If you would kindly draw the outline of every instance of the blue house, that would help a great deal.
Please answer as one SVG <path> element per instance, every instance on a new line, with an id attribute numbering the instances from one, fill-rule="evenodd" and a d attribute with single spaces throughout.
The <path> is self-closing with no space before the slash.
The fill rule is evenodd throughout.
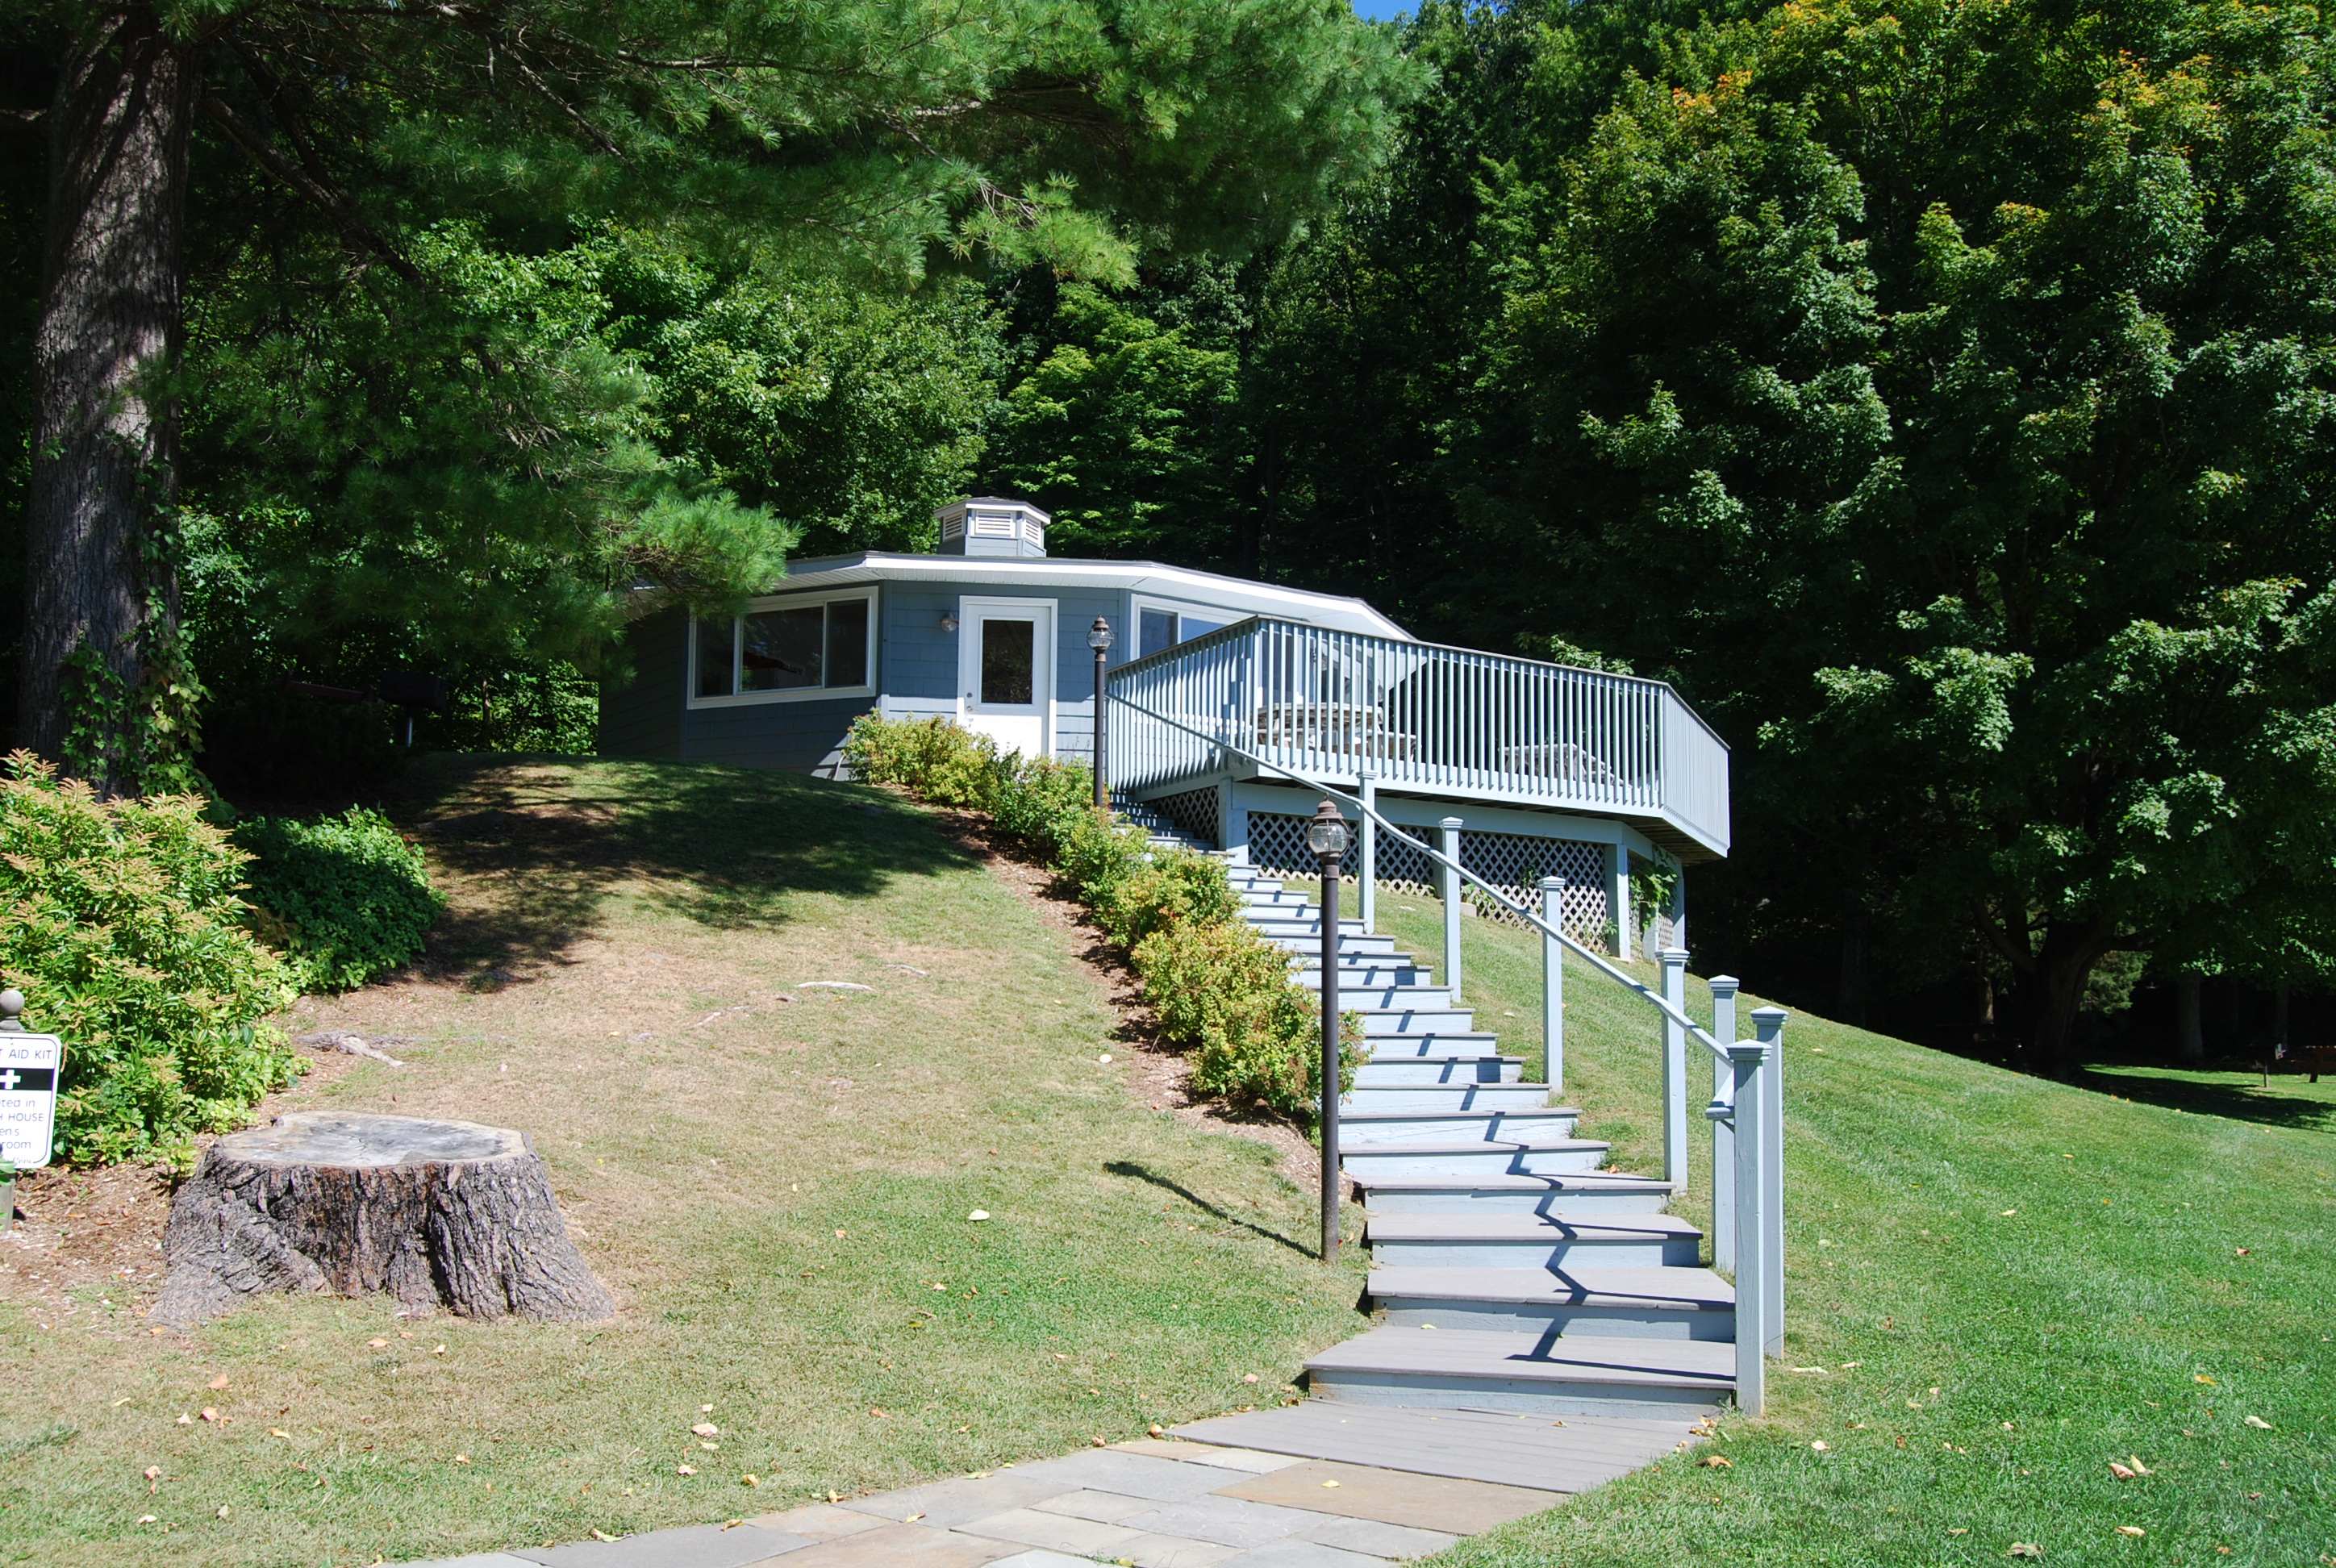
<path id="1" fill-rule="evenodd" d="M 1562 876 L 1567 926 L 1619 951 L 1685 941 L 1684 877 L 1670 877 L 1668 907 L 1631 909 L 1631 872 L 1715 859 L 1728 852 L 1727 747 L 1666 684 L 1420 642 L 1364 601 L 1150 562 L 1052 559 L 1046 554 L 1046 513 L 1021 501 L 977 497 L 942 509 L 936 554 L 860 553 L 793 562 L 788 579 L 726 620 L 654 617 L 636 629 L 633 678 L 602 691 L 599 745 L 603 754 L 706 761 L 836 775 L 845 733 L 861 714 L 949 718 L 1023 753 L 1092 761 L 1098 708 L 1090 633 L 1099 617 L 1108 627 L 1105 774 L 1115 794 L 1263 869 L 1309 869 L 1301 827 L 1315 801 L 1288 773 L 1374 795 L 1378 810 L 1410 831 L 1433 831 L 1457 816 L 1464 864 L 1523 896 L 1544 876 Z M 1393 839 L 1375 845 L 1379 884 L 1430 883 L 1425 858 Z"/>

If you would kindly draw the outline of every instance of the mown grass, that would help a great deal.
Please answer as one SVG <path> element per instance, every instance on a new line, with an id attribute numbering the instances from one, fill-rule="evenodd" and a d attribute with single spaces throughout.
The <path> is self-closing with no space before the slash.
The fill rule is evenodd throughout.
<path id="1" fill-rule="evenodd" d="M 2039 1546 L 2045 1562 L 2310 1567 L 2336 1562 L 2336 1144 L 2324 1116 L 2330 1085 L 2142 1068 L 2098 1070 L 2082 1087 L 2037 1080 L 1800 1014 L 1786 1027 L 1788 1331 L 1766 1421 L 1727 1420 L 1721 1440 L 1434 1558 L 1436 1568 L 1670 1568 L 1689 1561 L 1806 1565 L 2001 1563 L 2015 1543 Z M 1570 968 L 1566 1099 L 1585 1108 L 1585 1135 L 1611 1138 L 1626 1169 L 1659 1169 L 1654 1021 L 1641 1003 Z M 1520 1055 L 1539 1051 L 1539 938 L 1473 920 L 1465 924 L 1464 985 L 1482 1020 Z M 1389 898 L 1382 927 L 1440 966 L 1439 907 L 1428 900 Z M 1698 1142 L 1689 1215 L 1705 1212 L 1707 1144 Z M 2148 1475 L 2121 1481 L 2108 1466 L 2138 1456 Z"/>
<path id="2" fill-rule="evenodd" d="M 1128 1050 L 1077 943 L 899 800 L 850 785 L 712 768 L 547 761 L 434 769 L 401 805 L 456 901 L 430 976 L 309 1004 L 290 1025 L 394 1037 L 407 1066 L 328 1067 L 270 1108 L 329 1105 L 464 1117 L 527 1130 L 622 1316 L 598 1328 L 397 1320 L 384 1301 L 268 1299 L 187 1338 L 150 1336 L 137 1313 L 153 1281 L 120 1283 L 67 1313 L 0 1301 L 0 1563 L 316 1565 L 423 1558 L 710 1521 L 1140 1437 L 1146 1427 L 1275 1400 L 1307 1353 L 1357 1331 L 1361 1258 L 1329 1272 L 1309 1256 L 1313 1205 L 1261 1144 L 1193 1130 L 1128 1093 Z M 813 979 L 867 984 L 870 992 L 800 991 Z M 687 1428 L 703 1419 L 722 1428 L 708 1449 Z"/>

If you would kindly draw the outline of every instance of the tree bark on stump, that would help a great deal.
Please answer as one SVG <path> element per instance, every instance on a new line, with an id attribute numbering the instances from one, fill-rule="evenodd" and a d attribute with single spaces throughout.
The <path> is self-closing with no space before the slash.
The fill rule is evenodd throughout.
<path id="1" fill-rule="evenodd" d="M 162 1243 L 170 1271 L 149 1320 L 180 1328 L 231 1310 L 254 1293 L 326 1290 L 352 1296 L 386 1291 L 407 1309 L 448 1308 L 465 1318 L 600 1320 L 614 1315 L 614 1303 L 575 1247 L 553 1196 L 545 1166 L 521 1133 L 469 1123 L 357 1113 L 300 1112 L 215 1143 L 174 1200 Z"/>

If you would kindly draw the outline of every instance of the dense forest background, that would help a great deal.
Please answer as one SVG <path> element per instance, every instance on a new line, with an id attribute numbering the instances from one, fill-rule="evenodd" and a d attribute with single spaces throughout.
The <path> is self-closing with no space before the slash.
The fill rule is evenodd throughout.
<path id="1" fill-rule="evenodd" d="M 1377 115 L 1277 221 L 1128 222 L 1124 264 L 941 248 L 912 276 L 722 243 L 697 228 L 602 214 L 439 216 L 413 229 L 408 254 L 449 288 L 409 295 L 208 131 L 196 135 L 182 487 L 187 638 L 205 688 L 203 769 L 227 792 L 326 794 L 397 765 L 386 717 L 287 693 L 283 678 L 358 687 L 397 667 L 447 676 L 458 701 L 421 722 L 425 746 L 585 749 L 595 680 L 627 654 L 545 578 L 482 602 L 459 581 L 399 571 L 404 519 L 453 507 L 525 514 L 541 492 L 671 477 L 755 517 L 793 554 L 930 548 L 934 506 L 968 492 L 1025 495 L 1053 512 L 1056 554 L 1156 559 L 1367 597 L 1423 638 L 1626 669 L 1674 681 L 1735 748 L 1736 855 L 1690 877 L 1698 963 L 1844 1018 L 2052 1071 L 2102 1050 L 2175 1051 L 2185 1008 L 2215 1054 L 2260 1057 L 2279 1028 L 2314 1034 L 2336 964 L 2335 190 L 2328 27 L 2313 10 L 2178 0 L 1796 0 L 1781 7 L 1668 0 L 1434 0 L 1358 45 Z M 54 52 L 28 22 L 0 67 L 0 604 L 18 601 L 46 146 Z M 544 431 L 518 467 L 488 451 L 514 407 Z M 522 527 L 498 581 L 530 583 Z"/>

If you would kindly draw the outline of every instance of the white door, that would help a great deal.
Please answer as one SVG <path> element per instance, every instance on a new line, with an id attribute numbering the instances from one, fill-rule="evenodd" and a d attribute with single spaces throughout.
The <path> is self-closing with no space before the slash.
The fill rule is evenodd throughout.
<path id="1" fill-rule="evenodd" d="M 1050 755 L 1053 732 L 1055 642 L 1055 600 L 968 598 L 960 601 L 959 660 L 961 724 L 996 738 L 1001 751 L 1018 751 L 1027 756 Z"/>

